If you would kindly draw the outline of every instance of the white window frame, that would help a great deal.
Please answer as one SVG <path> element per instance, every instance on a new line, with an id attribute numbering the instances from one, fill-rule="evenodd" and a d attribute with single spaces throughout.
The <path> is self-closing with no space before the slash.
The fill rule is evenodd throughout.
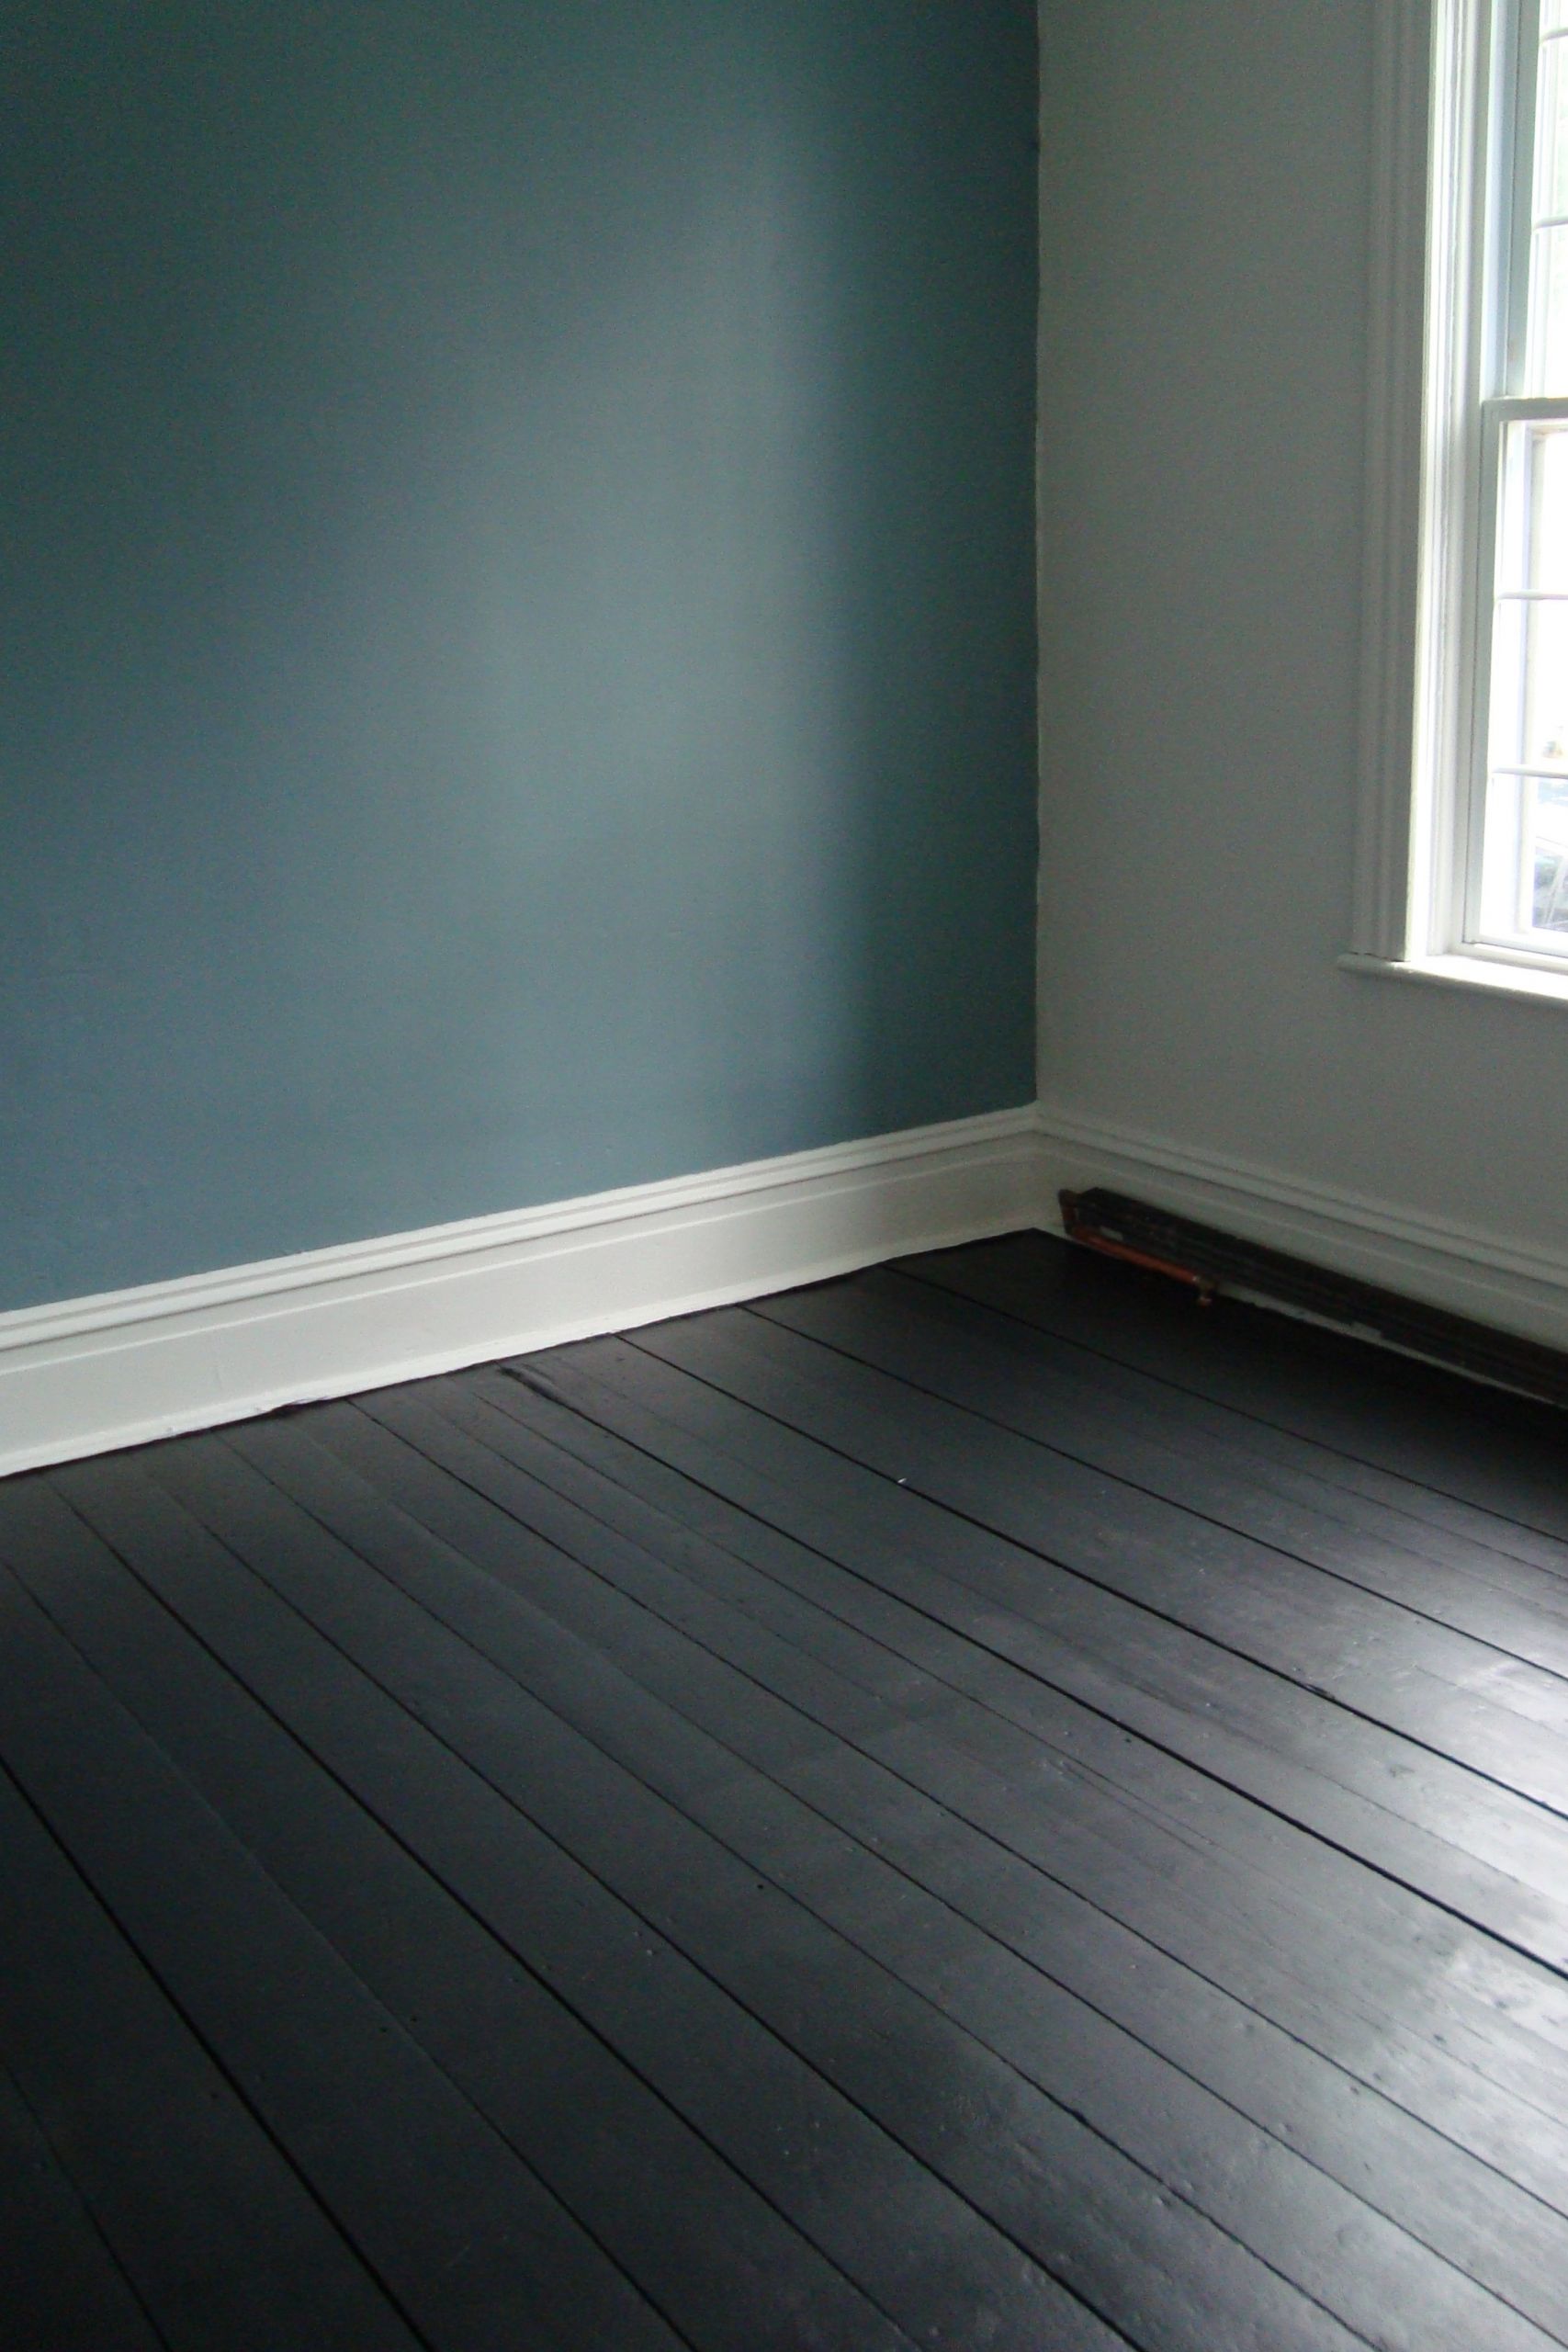
<path id="1" fill-rule="evenodd" d="M 1496 990 L 1568 1005 L 1568 956 L 1484 943 L 1472 937 L 1484 791 L 1478 740 L 1489 658 L 1495 453 L 1506 416 L 1563 413 L 1563 402 L 1480 398 L 1495 371 L 1490 355 L 1510 322 L 1486 313 L 1500 277 L 1486 241 L 1507 232 L 1506 214 L 1490 200 L 1486 172 L 1496 132 L 1488 110 L 1511 105 L 1517 78 L 1506 54 L 1513 0 L 1376 0 L 1373 214 L 1369 320 L 1367 522 L 1357 866 L 1349 968 Z"/>

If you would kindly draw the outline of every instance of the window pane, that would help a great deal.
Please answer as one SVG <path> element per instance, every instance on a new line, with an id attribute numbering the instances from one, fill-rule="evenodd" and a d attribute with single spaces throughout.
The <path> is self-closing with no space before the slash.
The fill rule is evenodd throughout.
<path id="1" fill-rule="evenodd" d="M 1533 786 L 1534 798 L 1529 816 L 1530 926 L 1557 933 L 1568 933 L 1568 782 L 1538 781 Z"/>
<path id="2" fill-rule="evenodd" d="M 1568 778 L 1494 777 L 1487 797 L 1481 935 L 1484 938 L 1568 954 Z"/>
<path id="3" fill-rule="evenodd" d="M 1542 0 L 1540 15 L 1540 29 L 1543 35 L 1568 28 L 1568 0 Z"/>
<path id="4" fill-rule="evenodd" d="M 1527 422 L 1506 427 L 1501 455 L 1501 503 L 1491 701 L 1490 766 L 1538 773 L 1560 769 L 1568 775 L 1568 424 Z"/>
<path id="5" fill-rule="evenodd" d="M 1537 226 L 1531 239 L 1527 375 L 1530 389 L 1538 394 L 1568 390 L 1568 226 L 1548 224 L 1568 220 L 1568 38 L 1544 40 L 1540 51 L 1532 214 Z"/>
<path id="6" fill-rule="evenodd" d="M 1528 768 L 1568 768 L 1568 604 L 1559 602 L 1529 605 L 1524 639 L 1524 688 L 1520 716 L 1521 756 L 1517 763 Z"/>
<path id="7" fill-rule="evenodd" d="M 1568 393 L 1568 226 L 1536 232 L 1532 243 L 1528 372 L 1529 389 L 1534 394 Z"/>
<path id="8" fill-rule="evenodd" d="M 1565 133 L 1564 102 L 1568 96 L 1568 42 L 1555 39 L 1542 44 L 1540 56 L 1537 110 L 1537 137 L 1534 211 L 1537 218 L 1559 216 L 1568 211 L 1568 137 Z"/>
<path id="9" fill-rule="evenodd" d="M 1528 570 L 1524 584 L 1537 590 L 1568 594 L 1568 421 L 1514 427 L 1524 446 L 1529 526 Z"/>

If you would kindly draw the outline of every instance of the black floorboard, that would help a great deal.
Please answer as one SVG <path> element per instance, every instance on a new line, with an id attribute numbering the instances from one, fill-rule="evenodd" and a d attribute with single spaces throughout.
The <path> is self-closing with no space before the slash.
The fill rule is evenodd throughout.
<path id="1" fill-rule="evenodd" d="M 1568 2342 L 1568 1471 L 1562 1416 L 1244 1306 L 1201 1310 L 1160 1283 L 1018 1236 L 648 1329 L 11 1480 L 0 1489 L 0 2346 L 136 2352 L 149 2346 L 890 2352 L 917 2345 L 1095 2352 L 1515 2352 Z"/>
<path id="2" fill-rule="evenodd" d="M 5 2183 L 6 2226 L 0 2235 L 0 2326 L 10 2343 L 41 2345 L 62 2339 L 103 2347 L 103 2352 L 152 2352 L 166 2340 L 153 2328 L 127 2278 L 12 2077 L 0 2068 L 0 2177 Z"/>
<path id="3" fill-rule="evenodd" d="M 1568 1567 L 1568 1495 L 1562 1472 L 1562 1412 L 1404 1359 L 1392 1366 L 1382 1351 L 1224 1298 L 1185 1316 L 1158 1279 L 1042 1241 L 1041 1236 L 1018 1237 L 899 1262 L 900 1273 L 975 1299 L 1113 1364 L 1141 1372 L 1189 1396 L 1222 1403 L 1265 1431 L 1313 1444 L 1338 1459 L 1342 1477 L 1377 1494 L 1389 1476 L 1422 1496 L 1416 1508 L 1438 1522 L 1469 1526 L 1491 1517 L 1502 1524 L 1494 1533 L 1509 1548 Z"/>

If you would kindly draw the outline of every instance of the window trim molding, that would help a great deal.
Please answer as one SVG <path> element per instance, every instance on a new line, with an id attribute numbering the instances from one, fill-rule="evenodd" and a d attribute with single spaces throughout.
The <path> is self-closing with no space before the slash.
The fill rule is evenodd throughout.
<path id="1" fill-rule="evenodd" d="M 1371 228 L 1369 280 L 1363 612 L 1359 743 L 1359 806 L 1351 950 L 1359 956 L 1397 962 L 1406 954 L 1410 932 L 1418 583 L 1423 517 L 1428 161 L 1433 113 L 1435 15 L 1445 0 L 1377 0 L 1374 23 Z"/>

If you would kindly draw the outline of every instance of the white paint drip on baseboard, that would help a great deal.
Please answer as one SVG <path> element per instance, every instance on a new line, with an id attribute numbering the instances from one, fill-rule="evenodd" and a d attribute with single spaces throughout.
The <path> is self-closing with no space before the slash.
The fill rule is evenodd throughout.
<path id="1" fill-rule="evenodd" d="M 1036 1114 L 1032 1106 L 926 1128 L 0 1316 L 0 1474 L 261 1414 L 286 1403 L 338 1396 L 765 1294 L 897 1255 L 1027 1227 L 1035 1221 L 1039 1152 Z"/>

